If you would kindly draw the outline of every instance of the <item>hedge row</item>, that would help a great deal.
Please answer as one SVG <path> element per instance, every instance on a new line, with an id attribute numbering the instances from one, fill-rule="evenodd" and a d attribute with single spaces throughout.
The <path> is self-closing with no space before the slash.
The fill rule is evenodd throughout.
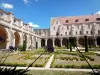
<path id="1" fill-rule="evenodd" d="M 85 69 L 89 69 L 91 68 L 87 65 L 78 65 L 80 66 L 74 65 L 62 65 L 58 64 L 60 65 L 51 65 L 52 68 L 78 68 Z M 92 65 L 92 68 L 96 69 L 100 69 L 100 65 Z"/>

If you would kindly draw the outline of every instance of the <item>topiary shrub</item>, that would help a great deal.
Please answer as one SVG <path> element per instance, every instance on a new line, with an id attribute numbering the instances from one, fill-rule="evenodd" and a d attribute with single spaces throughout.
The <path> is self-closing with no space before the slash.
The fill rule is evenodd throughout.
<path id="1" fill-rule="evenodd" d="M 84 37 L 85 43 L 85 52 L 88 52 L 88 42 L 86 34 Z"/>
<path id="2" fill-rule="evenodd" d="M 22 51 L 26 51 L 26 40 L 24 40 L 23 43 L 23 47 Z"/>
<path id="3" fill-rule="evenodd" d="M 19 45 L 18 50 L 21 51 L 23 50 L 23 45 Z"/>

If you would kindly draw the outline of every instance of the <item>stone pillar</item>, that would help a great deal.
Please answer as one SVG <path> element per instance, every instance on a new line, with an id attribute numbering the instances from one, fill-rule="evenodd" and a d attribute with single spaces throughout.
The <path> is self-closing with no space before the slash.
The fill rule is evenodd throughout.
<path id="1" fill-rule="evenodd" d="M 38 38 L 38 47 L 41 48 L 41 40 L 42 39 Z"/>
<path id="2" fill-rule="evenodd" d="M 31 40 L 32 47 L 33 49 L 34 45 L 33 36 L 32 37 L 32 42 Z"/>
<path id="3" fill-rule="evenodd" d="M 94 39 L 94 43 L 97 48 L 97 41 L 95 37 Z"/>
<path id="4" fill-rule="evenodd" d="M 26 34 L 27 38 L 26 46 L 26 50 L 28 50 L 30 44 L 29 43 L 29 39 L 30 41 L 29 36 L 30 35 Z"/>
<path id="5" fill-rule="evenodd" d="M 20 41 L 19 45 L 23 45 L 23 32 L 19 32 L 20 37 Z"/>
<path id="6" fill-rule="evenodd" d="M 15 47 L 15 36 L 14 33 L 16 32 L 11 29 L 10 38 L 11 44 L 10 45 L 14 47 Z"/>
<path id="7" fill-rule="evenodd" d="M 36 48 L 36 41 L 35 36 L 33 36 L 33 40 L 34 48 Z"/>
<path id="8" fill-rule="evenodd" d="M 76 38 L 76 44 L 78 48 L 79 46 L 79 38 Z"/>
<path id="9" fill-rule="evenodd" d="M 45 40 L 45 46 L 47 46 L 47 37 Z"/>
<path id="10" fill-rule="evenodd" d="M 7 46 L 6 44 L 6 49 L 9 49 L 10 43 L 10 33 L 8 28 L 5 28 L 6 32 L 7 32 L 7 36 L 8 38 L 6 40 Z"/>

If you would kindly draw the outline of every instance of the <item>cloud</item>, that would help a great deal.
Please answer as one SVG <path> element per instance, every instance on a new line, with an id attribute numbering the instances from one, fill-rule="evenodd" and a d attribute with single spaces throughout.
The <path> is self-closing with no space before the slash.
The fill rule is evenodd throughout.
<path id="1" fill-rule="evenodd" d="M 100 14 L 100 11 L 99 11 L 95 14 Z"/>
<path id="2" fill-rule="evenodd" d="M 32 2 L 29 0 L 24 0 L 23 1 L 25 4 L 37 2 L 40 0 L 34 0 L 34 2 Z"/>
<path id="3" fill-rule="evenodd" d="M 39 28 L 40 26 L 31 22 L 27 23 L 31 26 L 33 26 L 35 28 Z"/>
<path id="4" fill-rule="evenodd" d="M 14 6 L 11 4 L 6 3 L 2 3 L 1 5 L 3 8 L 12 9 Z"/>
<path id="5" fill-rule="evenodd" d="M 27 0 L 23 0 L 25 4 L 29 3 L 31 1 Z"/>

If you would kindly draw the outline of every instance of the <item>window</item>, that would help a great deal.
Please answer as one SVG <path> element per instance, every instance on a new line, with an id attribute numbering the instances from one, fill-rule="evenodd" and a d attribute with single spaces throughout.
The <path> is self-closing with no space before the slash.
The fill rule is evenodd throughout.
<path id="1" fill-rule="evenodd" d="M 65 23 L 68 23 L 68 21 L 67 19 Z"/>
<path id="2" fill-rule="evenodd" d="M 63 26 L 62 29 L 63 31 Z"/>
<path id="3" fill-rule="evenodd" d="M 88 25 L 89 30 L 90 29 L 90 25 Z"/>
<path id="4" fill-rule="evenodd" d="M 67 32 L 65 32 L 65 35 L 67 35 Z"/>
<path id="5" fill-rule="evenodd" d="M 88 31 L 86 31 L 86 34 L 88 34 Z"/>
<path id="6" fill-rule="evenodd" d="M 56 24 L 58 24 L 58 21 L 56 21 Z"/>
<path id="7" fill-rule="evenodd" d="M 54 29 L 55 31 L 55 26 Z"/>
<path id="8" fill-rule="evenodd" d="M 60 34 L 57 32 L 56 35 L 57 36 Z"/>
<path id="9" fill-rule="evenodd" d="M 93 34 L 93 32 L 91 30 L 91 34 Z"/>
<path id="10" fill-rule="evenodd" d="M 69 33 L 71 36 L 71 31 Z"/>
<path id="11" fill-rule="evenodd" d="M 96 18 L 97 21 L 100 21 L 100 18 Z"/>
<path id="12" fill-rule="evenodd" d="M 89 21 L 88 17 L 86 20 L 85 18 L 85 21 Z"/>
<path id="13" fill-rule="evenodd" d="M 82 34 L 82 31 L 80 31 L 80 34 Z"/>
<path id="14" fill-rule="evenodd" d="M 67 26 L 67 29 L 69 29 L 69 26 Z"/>
<path id="15" fill-rule="evenodd" d="M 98 34 L 100 34 L 100 30 L 98 30 Z"/>
<path id="16" fill-rule="evenodd" d="M 79 22 L 79 19 L 76 19 L 75 22 Z"/>
<path id="17" fill-rule="evenodd" d="M 76 33 L 77 35 L 77 30 Z"/>
<path id="18" fill-rule="evenodd" d="M 79 25 L 77 25 L 78 30 L 79 29 Z"/>

